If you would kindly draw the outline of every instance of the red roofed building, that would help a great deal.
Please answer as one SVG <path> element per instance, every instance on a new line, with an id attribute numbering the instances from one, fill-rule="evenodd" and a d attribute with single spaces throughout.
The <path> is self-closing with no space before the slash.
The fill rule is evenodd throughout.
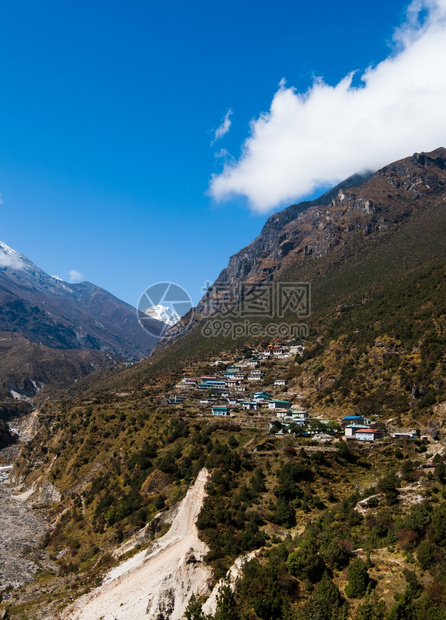
<path id="1" fill-rule="evenodd" d="M 374 441 L 383 437 L 384 433 L 377 429 L 366 428 L 362 429 L 356 430 L 355 437 L 357 440 L 364 441 L 374 442 Z"/>

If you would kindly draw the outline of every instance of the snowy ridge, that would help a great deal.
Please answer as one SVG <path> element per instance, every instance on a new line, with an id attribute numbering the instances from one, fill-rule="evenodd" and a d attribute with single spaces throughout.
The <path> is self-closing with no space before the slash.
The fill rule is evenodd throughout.
<path id="1" fill-rule="evenodd" d="M 162 322 L 163 323 L 170 327 L 176 324 L 181 318 L 172 308 L 168 307 L 158 304 L 146 309 L 144 313 L 148 316 Z"/>
<path id="2" fill-rule="evenodd" d="M 50 280 L 50 277 L 32 262 L 29 258 L 0 241 L 0 267 L 8 267 L 15 271 L 23 271 L 31 275 L 43 277 Z"/>
<path id="3" fill-rule="evenodd" d="M 58 276 L 50 276 L 32 262 L 29 258 L 0 241 L 0 269 L 7 269 L 14 278 L 19 278 L 22 282 L 24 278 L 30 280 L 32 285 L 48 292 L 60 291 L 62 289 L 67 292 L 73 294 L 73 289 Z"/>

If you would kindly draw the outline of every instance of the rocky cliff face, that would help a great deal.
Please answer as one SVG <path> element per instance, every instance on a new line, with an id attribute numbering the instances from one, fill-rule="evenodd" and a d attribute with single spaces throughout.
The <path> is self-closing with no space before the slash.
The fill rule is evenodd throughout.
<path id="1" fill-rule="evenodd" d="M 271 215 L 265 224 L 260 234 L 252 243 L 230 258 L 228 267 L 224 269 L 214 284 L 238 281 L 243 281 L 250 276 L 255 266 L 265 257 L 276 252 L 277 247 L 281 242 L 282 237 L 287 226 L 300 217 L 308 210 L 317 206 L 328 206 L 339 192 L 339 191 L 355 187 L 363 183 L 371 177 L 372 173 L 366 173 L 353 175 L 314 201 L 305 201 L 288 207 L 282 211 Z"/>
<path id="2" fill-rule="evenodd" d="M 357 237 L 389 235 L 417 210 L 418 203 L 445 190 L 446 183 L 446 148 L 440 148 L 429 154 L 417 154 L 389 165 L 372 175 L 352 177 L 315 201 L 292 206 L 270 217 L 259 237 L 248 246 L 230 258 L 228 267 L 222 271 L 214 284 L 217 289 L 220 284 L 246 283 L 272 280 L 292 264 L 303 263 L 307 257 L 318 258 L 324 257 L 336 246 L 345 246 L 346 258 L 349 251 L 353 251 Z M 196 308 L 199 315 L 204 300 Z"/>

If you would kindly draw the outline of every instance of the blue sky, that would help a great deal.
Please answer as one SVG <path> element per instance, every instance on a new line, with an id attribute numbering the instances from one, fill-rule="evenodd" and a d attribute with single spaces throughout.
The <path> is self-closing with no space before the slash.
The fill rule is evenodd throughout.
<path id="1" fill-rule="evenodd" d="M 424 12 L 407 17 L 407 2 L 383 0 L 367 3 L 349 2 L 251 1 L 167 0 L 163 2 L 99 0 L 23 1 L 0 3 L 0 186 L 3 229 L 0 239 L 26 255 L 46 271 L 68 280 L 73 270 L 135 306 L 142 291 L 156 281 L 174 281 L 186 288 L 197 303 L 204 282 L 213 280 L 228 262 L 228 258 L 256 237 L 271 211 L 322 192 L 329 184 L 362 168 L 387 164 L 395 153 L 402 157 L 418 149 L 418 141 L 407 142 L 398 134 L 384 153 L 371 144 L 372 157 L 364 159 L 355 151 L 336 168 L 322 158 L 320 174 L 300 163 L 307 152 L 318 162 L 318 148 L 338 162 L 336 127 L 337 105 L 345 108 L 342 96 L 367 119 L 375 116 L 378 95 L 353 98 L 355 89 L 364 89 L 363 72 L 405 51 L 405 64 L 415 63 L 409 53 L 414 39 L 422 37 L 428 11 L 436 20 L 423 40 L 426 57 L 436 48 L 434 26 L 444 35 L 444 0 L 424 0 Z M 446 142 L 441 133 L 432 139 L 432 126 L 418 130 L 419 150 L 428 150 Z M 271 151 L 262 166 L 288 168 L 288 178 L 272 177 L 265 186 L 258 152 Z M 305 106 L 305 127 L 316 129 L 302 139 L 300 155 L 286 149 L 299 141 L 300 122 L 294 117 Z M 230 109 L 228 132 L 213 143 L 216 131 Z M 376 86 L 365 84 L 369 91 L 381 94 L 388 78 L 373 77 Z M 334 121 L 318 135 L 318 115 L 332 116 Z M 352 70 L 357 72 L 347 86 L 338 85 Z M 433 94 L 442 93 L 443 84 L 433 84 Z M 395 30 L 404 23 L 403 35 L 395 37 Z M 353 140 L 338 147 L 349 151 Z M 444 74 L 444 57 L 437 60 Z M 327 149 L 326 138 L 335 136 Z M 256 124 L 263 113 L 263 125 Z"/>

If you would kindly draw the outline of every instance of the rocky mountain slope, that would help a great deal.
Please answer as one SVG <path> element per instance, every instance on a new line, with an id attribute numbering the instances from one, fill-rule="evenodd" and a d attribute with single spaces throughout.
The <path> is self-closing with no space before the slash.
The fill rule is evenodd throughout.
<path id="1" fill-rule="evenodd" d="M 103 369 L 119 361 L 144 359 L 158 340 L 140 326 L 136 310 L 99 287 L 87 282 L 69 284 L 56 277 L 50 276 L 24 256 L 0 241 L 0 385 L 5 385 L 20 397 L 30 397 L 36 394 L 43 385 L 66 386 L 96 370 Z M 154 317 L 153 322 L 153 333 L 157 333 L 158 325 L 163 325 Z"/>
<path id="2" fill-rule="evenodd" d="M 442 203 L 446 186 L 446 149 L 440 148 L 428 154 L 417 154 L 389 165 L 366 178 L 358 176 L 352 177 L 314 202 L 293 206 L 269 218 L 260 236 L 251 244 L 230 258 L 228 267 L 222 271 L 213 286 L 218 289 L 219 285 L 271 281 L 292 266 L 303 266 L 311 257 L 312 263 L 326 261 L 315 275 L 319 277 L 341 261 L 345 262 L 361 250 L 361 245 L 367 245 L 396 233 L 407 220 L 434 201 L 438 201 L 438 208 L 443 208 Z M 330 261 L 329 253 L 338 250 L 335 258 Z"/>
<path id="3" fill-rule="evenodd" d="M 158 352 L 185 334 L 196 331 L 200 321 L 209 314 L 209 308 L 214 308 L 217 316 L 221 306 L 238 305 L 242 289 L 247 290 L 259 282 L 288 281 L 318 283 L 333 276 L 334 272 L 345 267 L 352 268 L 370 254 L 380 250 L 394 235 L 396 240 L 407 224 L 419 217 L 421 229 L 425 224 L 422 214 L 428 209 L 437 211 L 428 216 L 435 219 L 443 217 L 443 201 L 446 183 L 446 148 L 439 148 L 432 152 L 417 154 L 386 166 L 374 174 L 354 175 L 314 201 L 293 205 L 269 218 L 259 236 L 249 245 L 231 257 L 228 264 L 196 307 L 168 332 L 169 339 L 160 342 L 153 352 Z M 410 269 L 410 257 L 406 256 L 404 264 Z M 339 290 L 337 297 L 339 303 L 345 291 Z M 441 254 L 442 248 L 436 248 L 437 255 Z M 393 269 L 394 274 L 400 274 L 399 269 Z M 432 249 L 425 248 L 427 256 Z M 406 254 L 411 252 L 408 246 Z"/>
<path id="4" fill-rule="evenodd" d="M 135 309 L 99 287 L 87 282 L 69 284 L 55 277 L 49 276 L 24 256 L 1 243 L 0 248 L 0 263 L 3 267 L 0 271 L 0 331 L 19 332 L 30 340 L 44 346 L 59 349 L 92 349 L 128 359 L 141 359 L 149 354 L 155 340 L 139 325 Z"/>
<path id="5" fill-rule="evenodd" d="M 279 257 L 287 253 L 289 245 L 279 251 L 278 249 L 285 241 L 289 225 L 298 221 L 306 211 L 313 207 L 329 206 L 340 192 L 362 185 L 372 176 L 372 172 L 353 175 L 315 200 L 302 202 L 298 204 L 292 205 L 281 211 L 270 216 L 258 237 L 249 245 L 230 257 L 229 264 L 220 274 L 214 284 L 244 282 L 248 280 L 258 271 L 258 267 L 266 257 L 271 256 Z"/>
<path id="6" fill-rule="evenodd" d="M 112 354 L 90 349 L 74 349 L 69 350 L 55 349 L 36 344 L 19 333 L 5 332 L 0 332 L 0 380 L 10 393 L 4 396 L 11 395 L 16 398 L 32 398 L 43 386 L 65 387 L 95 371 L 104 369 L 116 363 L 116 359 Z"/>

